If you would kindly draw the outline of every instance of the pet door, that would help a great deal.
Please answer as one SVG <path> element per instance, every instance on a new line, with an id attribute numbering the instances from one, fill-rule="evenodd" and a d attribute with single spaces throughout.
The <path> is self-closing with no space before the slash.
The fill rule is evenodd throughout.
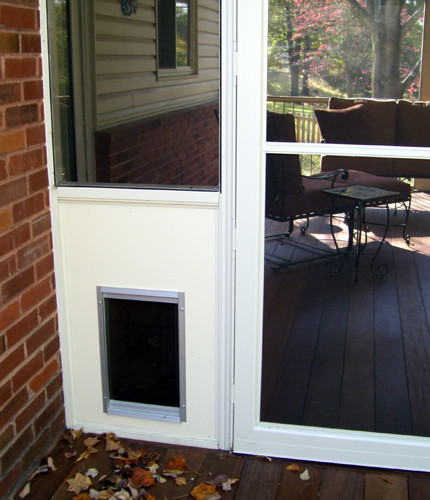
<path id="1" fill-rule="evenodd" d="M 185 370 L 184 293 L 152 291 L 97 287 L 98 297 L 103 395 L 104 412 L 112 414 L 177 422 L 185 421 Z"/>

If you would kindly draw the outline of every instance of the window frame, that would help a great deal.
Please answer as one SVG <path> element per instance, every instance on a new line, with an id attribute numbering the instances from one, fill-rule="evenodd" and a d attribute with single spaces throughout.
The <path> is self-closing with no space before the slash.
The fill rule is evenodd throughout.
<path id="1" fill-rule="evenodd" d="M 189 30 L 189 52 L 190 66 L 177 66 L 170 68 L 160 68 L 160 44 L 158 28 L 160 22 L 159 1 L 156 0 L 156 60 L 156 72 L 157 80 L 161 80 L 165 78 L 179 78 L 198 74 L 198 56 L 197 52 L 198 42 L 197 38 L 198 34 L 198 17 L 197 13 L 198 7 L 196 0 L 189 0 L 189 7 L 190 11 L 189 16 L 190 23 Z M 175 41 L 176 39 L 176 16 L 175 18 Z M 176 0 L 175 1 L 175 8 L 176 6 Z"/>

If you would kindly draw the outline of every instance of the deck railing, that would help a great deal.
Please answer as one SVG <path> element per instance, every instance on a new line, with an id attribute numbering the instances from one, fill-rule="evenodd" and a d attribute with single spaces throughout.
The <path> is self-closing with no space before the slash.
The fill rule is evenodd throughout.
<path id="1" fill-rule="evenodd" d="M 316 143 L 321 141 L 321 134 L 314 112 L 315 109 L 327 109 L 329 98 L 321 97 L 293 97 L 287 96 L 277 97 L 269 96 L 267 99 L 267 110 L 281 113 L 290 113 L 294 115 L 296 128 L 296 138 L 297 142 Z M 320 158 L 313 155 L 301 155 L 302 172 L 308 175 L 316 173 L 320 171 Z"/>

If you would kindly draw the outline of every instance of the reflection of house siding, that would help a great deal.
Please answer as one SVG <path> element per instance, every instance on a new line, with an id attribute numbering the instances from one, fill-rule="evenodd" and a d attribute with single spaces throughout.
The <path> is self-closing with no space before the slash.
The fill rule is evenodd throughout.
<path id="1" fill-rule="evenodd" d="M 219 0 L 198 0 L 198 74 L 182 78 L 166 79 L 157 82 L 156 73 L 156 45 L 155 0 L 139 0 L 137 13 L 129 17 L 122 16 L 119 2 L 108 0 L 95 0 L 96 91 L 97 95 L 97 128 L 116 123 L 126 122 L 139 117 L 154 115 L 167 110 L 178 109 L 196 104 L 216 101 L 218 97 L 219 61 Z"/>

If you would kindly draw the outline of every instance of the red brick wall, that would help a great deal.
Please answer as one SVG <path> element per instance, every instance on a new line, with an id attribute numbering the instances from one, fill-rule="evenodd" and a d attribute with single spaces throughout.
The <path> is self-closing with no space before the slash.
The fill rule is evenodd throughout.
<path id="1" fill-rule="evenodd" d="M 45 143 L 39 25 L 38 0 L 0 0 L 0 493 L 6 498 L 33 467 L 37 465 L 41 456 L 52 443 L 64 426 L 64 418 L 53 261 Z"/>
<path id="2" fill-rule="evenodd" d="M 214 112 L 219 106 L 215 103 L 210 105 L 200 106 L 179 111 L 128 125 L 119 126 L 95 133 L 96 163 L 96 176 L 98 182 L 144 184 L 155 185 L 196 186 L 213 187 L 219 184 L 219 132 L 218 123 Z"/>

